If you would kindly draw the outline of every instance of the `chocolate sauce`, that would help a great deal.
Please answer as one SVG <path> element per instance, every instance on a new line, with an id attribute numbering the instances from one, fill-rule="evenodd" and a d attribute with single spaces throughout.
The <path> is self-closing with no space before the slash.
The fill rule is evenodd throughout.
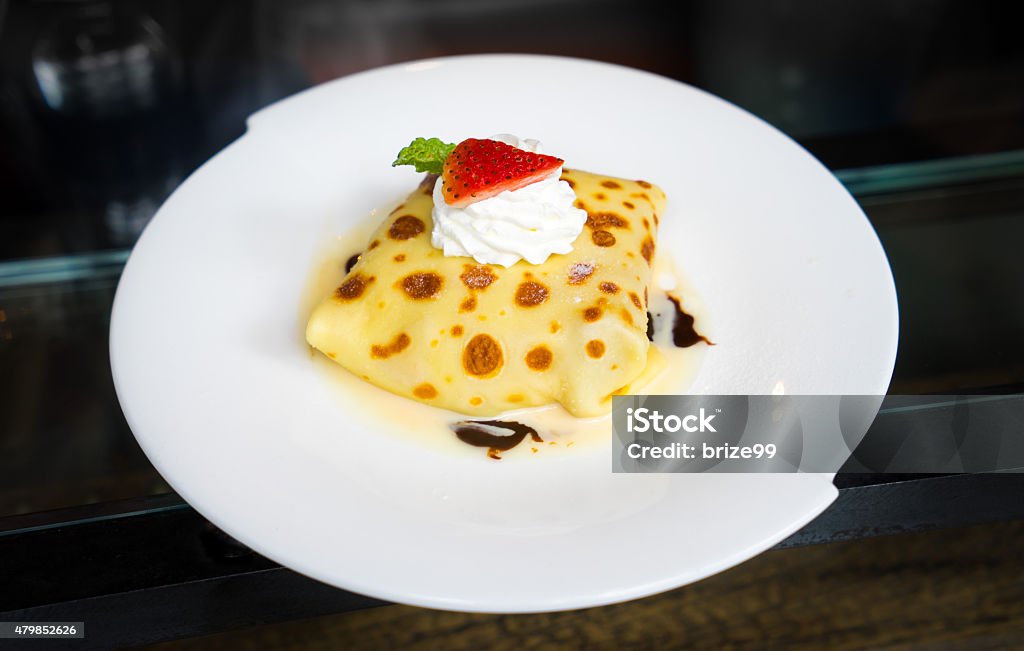
<path id="1" fill-rule="evenodd" d="M 351 256 L 347 261 L 345 265 L 345 273 L 348 274 L 357 262 L 361 254 L 358 253 Z"/>
<path id="2" fill-rule="evenodd" d="M 540 443 L 544 441 L 534 428 L 517 422 L 492 420 L 493 421 L 462 421 L 452 424 L 452 429 L 460 440 L 472 446 L 488 448 L 488 456 L 493 459 L 501 459 L 500 452 L 506 451 L 515 447 L 529 435 L 534 442 Z M 513 433 L 507 435 L 499 435 L 488 431 L 487 427 L 506 429 Z"/>
<path id="3" fill-rule="evenodd" d="M 710 345 L 714 345 L 711 341 L 702 335 L 696 332 L 694 325 L 695 318 L 682 310 L 679 299 L 669 294 L 668 297 L 675 307 L 675 313 L 673 329 L 673 342 L 676 347 L 684 348 L 692 346 L 702 341 Z"/>
<path id="4" fill-rule="evenodd" d="M 674 314 L 672 324 L 673 343 L 676 347 L 685 348 L 690 347 L 702 341 L 710 345 L 714 345 L 714 343 L 696 331 L 694 327 L 695 319 L 681 308 L 680 300 L 671 294 L 667 295 L 674 307 Z M 648 311 L 647 336 L 650 341 L 654 342 L 655 328 L 653 316 Z"/>

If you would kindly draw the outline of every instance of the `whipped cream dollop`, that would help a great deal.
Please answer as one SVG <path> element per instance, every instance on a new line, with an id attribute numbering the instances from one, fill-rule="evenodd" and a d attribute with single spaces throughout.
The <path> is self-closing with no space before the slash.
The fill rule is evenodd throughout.
<path id="1" fill-rule="evenodd" d="M 433 190 L 433 227 L 431 240 L 434 247 L 443 250 L 445 256 L 468 256 L 483 264 L 495 264 L 508 267 L 522 259 L 532 264 L 541 264 L 553 253 L 565 254 L 572 251 L 572 245 L 582 230 L 587 218 L 586 212 L 573 206 L 576 196 L 570 185 L 559 178 L 563 170 L 560 166 L 548 177 L 513 191 L 507 191 L 460 208 L 449 205 L 443 197 L 443 178 L 438 178 Z M 544 154 L 540 143 L 533 139 L 520 139 L 510 134 L 498 134 L 490 138 L 527 151 Z"/>

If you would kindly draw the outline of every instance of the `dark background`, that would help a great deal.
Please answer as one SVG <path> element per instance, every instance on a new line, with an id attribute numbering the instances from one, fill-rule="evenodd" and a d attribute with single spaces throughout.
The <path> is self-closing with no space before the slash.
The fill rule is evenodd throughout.
<path id="1" fill-rule="evenodd" d="M 644 69 L 693 84 L 744 107 L 797 139 L 833 169 L 1015 149 L 1024 144 L 1024 44 L 1010 4 L 927 0 L 855 2 L 709 0 L 682 2 L 607 0 L 306 0 L 85 2 L 4 0 L 0 10 L 0 258 L 19 258 L 128 246 L 162 200 L 192 169 L 243 132 L 245 117 L 266 104 L 314 84 L 379 65 L 441 55 L 488 52 L 533 52 L 599 59 Z"/>

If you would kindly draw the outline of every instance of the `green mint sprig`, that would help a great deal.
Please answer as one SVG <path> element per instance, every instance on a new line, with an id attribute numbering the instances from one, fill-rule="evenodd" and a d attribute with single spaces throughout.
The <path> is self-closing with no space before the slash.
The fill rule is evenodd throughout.
<path id="1" fill-rule="evenodd" d="M 427 139 L 420 137 L 415 139 L 407 146 L 400 150 L 392 166 L 413 165 L 417 172 L 423 172 L 435 174 L 442 174 L 444 161 L 456 145 L 444 142 L 436 137 Z"/>

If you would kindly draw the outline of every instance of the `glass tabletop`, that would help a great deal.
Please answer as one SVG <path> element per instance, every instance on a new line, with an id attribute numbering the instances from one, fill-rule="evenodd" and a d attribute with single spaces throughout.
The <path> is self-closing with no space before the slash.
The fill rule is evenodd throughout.
<path id="1" fill-rule="evenodd" d="M 0 416 L 0 518 L 123 500 L 99 514 L 169 506 L 177 498 L 138 502 L 170 491 L 137 446 L 118 406 L 110 375 L 107 341 L 111 301 L 130 246 L 161 201 L 197 165 L 242 133 L 245 116 L 272 101 L 329 78 L 397 61 L 468 52 L 515 51 L 590 57 L 646 69 L 705 88 L 767 119 L 818 156 L 858 200 L 876 229 L 893 268 L 900 306 L 900 347 L 890 393 L 958 393 L 1024 386 L 1024 265 L 1019 254 L 1024 233 L 1024 49 L 1008 18 L 959 3 L 933 2 L 926 13 L 888 3 L 859 3 L 857 14 L 808 1 L 758 6 L 739 2 L 684 2 L 681 14 L 654 3 L 566 1 L 535 3 L 324 2 L 225 4 L 159 2 L 0 3 L 0 152 L 0 174 Z M 877 38 L 863 39 L 867 28 L 877 29 Z"/>

